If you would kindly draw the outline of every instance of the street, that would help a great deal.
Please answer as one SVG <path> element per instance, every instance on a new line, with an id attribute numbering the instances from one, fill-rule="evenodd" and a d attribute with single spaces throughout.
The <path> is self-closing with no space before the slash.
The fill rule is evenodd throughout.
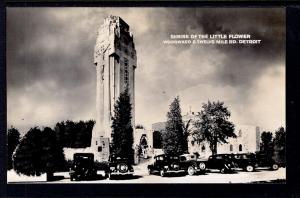
<path id="1" fill-rule="evenodd" d="M 160 177 L 159 175 L 148 175 L 147 169 L 143 167 L 135 166 L 135 175 L 131 178 L 121 178 L 110 180 L 107 178 L 101 178 L 101 176 L 98 180 L 84 181 L 70 181 L 68 172 L 55 173 L 56 181 L 46 182 L 43 178 L 42 180 L 30 181 L 30 183 L 72 183 L 76 184 L 85 183 L 144 183 L 148 184 L 153 183 L 242 183 L 273 182 L 277 180 L 283 183 L 286 178 L 286 168 L 280 168 L 276 171 L 272 171 L 267 169 L 260 169 L 253 172 L 249 172 L 239 171 L 235 173 L 227 174 L 221 174 L 217 170 L 209 172 L 203 175 L 196 175 L 192 176 L 184 175 L 172 175 L 164 177 Z M 14 183 L 27 183 L 26 179 L 22 179 L 14 178 L 16 179 L 7 182 Z M 9 173 L 8 176 L 9 179 Z"/>
<path id="2" fill-rule="evenodd" d="M 147 170 L 136 167 L 135 170 L 135 175 L 130 179 L 124 179 L 120 178 L 111 180 L 107 179 L 91 181 L 76 181 L 73 183 L 134 183 L 248 183 L 262 181 L 268 181 L 280 179 L 285 179 L 286 172 L 285 168 L 281 168 L 276 171 L 271 171 L 267 169 L 263 169 L 253 172 L 249 172 L 239 171 L 235 173 L 227 174 L 222 174 L 218 172 L 220 171 L 215 171 L 209 172 L 203 175 L 196 175 L 192 176 L 184 175 L 170 175 L 165 177 L 161 177 L 158 175 L 149 175 Z M 63 183 L 68 182 L 69 184 L 70 180 L 68 179 L 64 179 L 56 182 Z"/>

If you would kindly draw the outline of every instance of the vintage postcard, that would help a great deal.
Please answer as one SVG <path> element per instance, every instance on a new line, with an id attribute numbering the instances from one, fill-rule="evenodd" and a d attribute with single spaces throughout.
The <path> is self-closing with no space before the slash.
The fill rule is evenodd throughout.
<path id="1" fill-rule="evenodd" d="M 135 7 L 8 7 L 6 23 L 7 119 L 8 151 L 7 184 L 88 183 L 280 183 L 286 183 L 286 152 L 285 41 L 286 33 L 285 8 L 233 8 Z"/>

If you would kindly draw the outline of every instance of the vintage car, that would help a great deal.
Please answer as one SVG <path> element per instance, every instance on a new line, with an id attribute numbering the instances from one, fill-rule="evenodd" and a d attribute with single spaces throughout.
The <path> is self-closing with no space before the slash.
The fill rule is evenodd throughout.
<path id="1" fill-rule="evenodd" d="M 71 168 L 69 173 L 70 175 L 70 180 L 73 181 L 74 179 L 77 180 L 81 180 L 90 179 L 96 176 L 97 174 L 94 163 L 94 154 L 90 153 L 75 153 L 73 157 L 73 164 Z"/>
<path id="2" fill-rule="evenodd" d="M 129 158 L 121 157 L 117 157 L 113 155 L 109 157 L 109 162 L 108 167 L 109 165 L 107 172 L 108 170 L 107 174 L 109 178 L 110 179 L 111 179 L 115 176 L 133 176 L 134 172 L 133 166 L 132 165 L 128 159 Z"/>
<path id="3" fill-rule="evenodd" d="M 205 161 L 198 159 L 197 159 L 196 155 L 192 154 L 184 154 L 179 157 L 180 159 L 180 166 L 185 169 L 185 170 L 188 175 L 193 175 L 197 173 L 205 173 L 206 169 L 206 161 Z"/>
<path id="4" fill-rule="evenodd" d="M 153 164 L 148 165 L 148 171 L 149 175 L 154 173 L 157 172 L 159 173 L 161 177 L 163 177 L 167 174 L 172 173 L 181 173 L 185 172 L 185 170 L 184 168 L 180 166 L 179 156 L 169 155 L 161 154 L 163 155 L 158 155 L 154 157 L 154 161 Z"/>
<path id="5" fill-rule="evenodd" d="M 252 172 L 254 171 L 256 166 L 257 166 L 255 154 L 253 153 L 240 153 L 238 154 L 231 154 L 233 155 L 233 159 L 236 168 L 240 168 L 248 172 Z"/>
<path id="6" fill-rule="evenodd" d="M 256 153 L 256 162 L 258 167 L 267 167 L 271 169 L 272 170 L 278 170 L 279 166 L 272 157 L 267 156 L 266 154 L 260 153 Z"/>
<path id="7" fill-rule="evenodd" d="M 221 173 L 225 173 L 232 172 L 235 170 L 235 166 L 234 161 L 231 154 L 217 154 L 215 155 L 211 155 L 208 159 L 206 163 L 207 170 L 208 169 L 216 169 L 220 170 Z"/>

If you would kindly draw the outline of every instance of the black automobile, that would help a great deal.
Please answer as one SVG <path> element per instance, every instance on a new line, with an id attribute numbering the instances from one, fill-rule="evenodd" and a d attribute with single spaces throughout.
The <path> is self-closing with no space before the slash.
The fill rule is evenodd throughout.
<path id="1" fill-rule="evenodd" d="M 96 176 L 97 174 L 97 173 L 94 162 L 94 154 L 90 153 L 75 153 L 73 156 L 73 164 L 71 168 L 69 173 L 70 175 L 70 180 L 73 181 L 74 179 L 77 180 L 85 180 L 90 179 Z"/>
<path id="2" fill-rule="evenodd" d="M 185 170 L 184 168 L 180 166 L 179 156 L 169 155 L 161 154 L 163 155 L 158 155 L 154 157 L 154 163 L 147 166 L 149 175 L 155 173 L 155 172 L 160 174 L 161 177 L 163 177 L 167 174 L 172 173 L 181 173 L 185 172 Z"/>
<path id="3" fill-rule="evenodd" d="M 179 157 L 180 159 L 180 166 L 185 170 L 188 175 L 193 175 L 197 173 L 205 173 L 206 169 L 206 166 L 205 161 L 203 161 L 199 159 L 197 159 L 196 155 L 192 154 L 184 154 Z"/>
<path id="4" fill-rule="evenodd" d="M 216 169 L 220 170 L 221 173 L 225 173 L 232 172 L 235 170 L 235 166 L 234 161 L 232 155 L 228 154 L 218 154 L 214 155 L 211 155 L 208 159 L 206 163 L 207 170 L 208 169 Z"/>
<path id="5" fill-rule="evenodd" d="M 107 172 L 107 176 L 108 174 L 109 179 L 111 179 L 115 176 L 129 176 L 127 177 L 133 176 L 134 172 L 134 170 L 132 164 L 128 159 L 129 158 L 121 157 L 117 157 L 113 155 L 109 157 L 109 165 Z"/>
<path id="6" fill-rule="evenodd" d="M 271 169 L 272 170 L 278 170 L 279 166 L 272 157 L 262 153 L 257 153 L 256 156 L 256 162 L 258 167 L 267 167 Z"/>
<path id="7" fill-rule="evenodd" d="M 236 168 L 240 168 L 248 172 L 252 172 L 254 171 L 256 166 L 257 166 L 257 162 L 256 157 L 254 153 L 240 153 L 238 154 L 232 154 L 234 159 L 234 162 L 236 166 Z"/>

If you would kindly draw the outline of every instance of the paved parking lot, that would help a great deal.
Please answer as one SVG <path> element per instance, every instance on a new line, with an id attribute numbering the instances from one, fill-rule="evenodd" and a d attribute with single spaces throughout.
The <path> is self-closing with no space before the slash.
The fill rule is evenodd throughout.
<path id="1" fill-rule="evenodd" d="M 70 181 L 69 172 L 59 172 L 54 174 L 56 181 L 46 182 L 46 175 L 44 174 L 39 177 L 29 177 L 18 175 L 12 171 L 8 171 L 8 181 L 14 183 L 80 183 L 248 183 L 271 182 L 278 182 L 282 183 L 285 182 L 286 176 L 286 168 L 280 168 L 276 171 L 272 171 L 268 169 L 259 168 L 253 172 L 246 172 L 242 170 L 237 170 L 235 173 L 221 174 L 219 170 L 207 170 L 206 174 L 195 175 L 191 176 L 183 174 L 179 175 L 178 174 L 168 175 L 162 177 L 157 174 L 153 175 L 148 174 L 147 166 L 150 162 L 150 159 L 138 165 L 134 166 L 134 176 L 131 178 L 127 178 L 121 177 L 112 179 L 104 178 L 104 171 L 96 171 L 99 176 L 97 179 L 88 181 Z"/>
<path id="2" fill-rule="evenodd" d="M 27 181 L 33 183 L 249 183 L 272 182 L 277 182 L 284 183 L 286 176 L 286 168 L 280 168 L 276 171 L 272 171 L 267 169 L 259 169 L 254 172 L 250 172 L 238 171 L 236 173 L 226 174 L 221 174 L 217 170 L 209 172 L 203 175 L 196 175 L 192 176 L 184 175 L 172 175 L 164 177 L 160 177 L 159 175 L 148 175 L 146 168 L 140 167 L 135 167 L 135 175 L 131 178 L 121 178 L 110 180 L 107 178 L 103 178 L 99 177 L 99 179 L 90 181 L 70 181 L 68 172 L 55 173 L 57 180 L 52 182 L 47 182 L 43 179 L 38 181 Z M 15 180 L 10 182 L 17 183 L 26 183 L 26 180 L 16 178 Z"/>

